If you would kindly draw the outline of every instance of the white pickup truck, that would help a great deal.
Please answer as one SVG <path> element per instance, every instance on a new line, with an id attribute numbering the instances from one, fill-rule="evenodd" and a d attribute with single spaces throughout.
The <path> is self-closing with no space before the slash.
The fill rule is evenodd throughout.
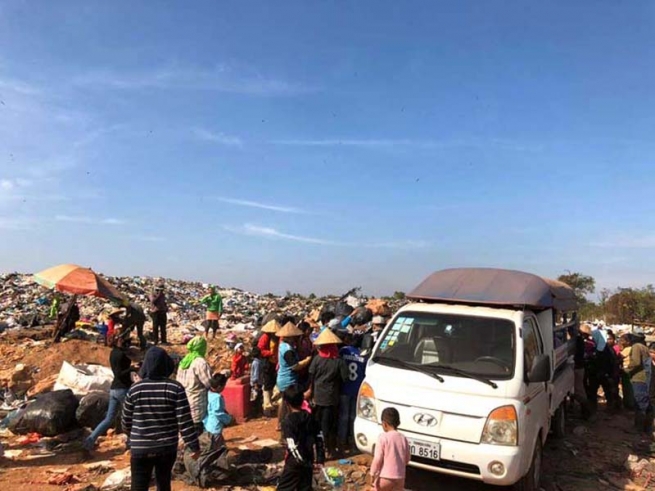
<path id="1" fill-rule="evenodd" d="M 410 465 L 422 469 L 454 475 L 496 485 L 513 485 L 520 491 L 539 491 L 542 450 L 551 429 L 558 437 L 564 434 L 566 396 L 574 390 L 574 374 L 571 349 L 577 330 L 577 304 L 573 291 L 565 284 L 523 272 L 485 268 L 464 268 L 440 271 L 430 276 L 407 296 L 413 301 L 398 311 L 378 337 L 366 369 L 366 377 L 358 395 L 355 437 L 360 452 L 372 453 L 381 430 L 380 416 L 385 407 L 396 407 L 401 417 L 400 431 L 408 438 L 412 455 Z"/>

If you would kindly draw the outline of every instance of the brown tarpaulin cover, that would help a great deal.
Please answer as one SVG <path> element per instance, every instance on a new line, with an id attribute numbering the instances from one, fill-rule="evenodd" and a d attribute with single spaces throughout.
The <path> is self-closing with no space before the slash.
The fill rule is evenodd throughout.
<path id="1" fill-rule="evenodd" d="M 408 298 L 415 300 L 443 301 L 460 303 L 523 306 L 529 306 L 542 309 L 553 308 L 562 311 L 577 310 L 577 302 L 573 290 L 567 285 L 559 281 L 543 278 L 533 274 L 518 271 L 490 268 L 457 268 L 439 271 L 432 274 L 408 294 Z"/>

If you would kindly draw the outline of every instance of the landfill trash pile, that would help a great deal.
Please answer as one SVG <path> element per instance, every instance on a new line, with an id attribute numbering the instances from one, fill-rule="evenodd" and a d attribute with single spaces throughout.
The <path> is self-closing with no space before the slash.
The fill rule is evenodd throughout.
<path id="1" fill-rule="evenodd" d="M 344 297 L 333 296 L 321 297 L 304 297 L 299 295 L 277 296 L 270 294 L 262 295 L 248 292 L 235 288 L 219 288 L 223 301 L 224 311 L 220 321 L 221 328 L 240 331 L 253 329 L 261 325 L 265 317 L 270 314 L 290 315 L 299 320 L 313 313 L 319 313 L 327 305 L 348 306 L 337 310 L 337 314 L 348 315 L 355 308 L 366 304 L 369 299 L 355 295 L 359 289 L 353 289 Z M 205 307 L 198 302 L 204 296 L 209 285 L 197 282 L 135 276 L 131 277 L 107 277 L 105 278 L 130 300 L 148 311 L 149 296 L 156 286 L 163 286 L 169 306 L 168 325 L 173 335 L 183 336 L 182 329 L 189 333 L 200 329 L 205 317 Z M 35 283 L 31 275 L 14 273 L 0 275 L 0 332 L 7 329 L 45 325 L 53 322 L 49 315 L 53 292 Z M 113 307 L 108 301 L 94 297 L 78 297 L 82 326 L 94 327 L 99 320 L 99 316 L 110 311 Z M 404 302 L 397 300 L 384 301 L 375 298 L 371 305 L 379 315 L 397 310 Z"/>

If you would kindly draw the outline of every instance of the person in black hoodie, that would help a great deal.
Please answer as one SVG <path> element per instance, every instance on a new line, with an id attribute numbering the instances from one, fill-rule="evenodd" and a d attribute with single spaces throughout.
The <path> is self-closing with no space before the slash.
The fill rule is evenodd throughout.
<path id="1" fill-rule="evenodd" d="M 140 373 L 142 380 L 134 384 L 129 390 L 124 403 L 122 422 L 131 450 L 131 491 L 147 491 L 154 468 L 156 482 L 158 491 L 171 491 L 172 469 L 176 459 L 179 432 L 187 447 L 192 452 L 191 457 L 197 459 L 200 452 L 198 437 L 192 421 L 188 400 L 184 388 L 179 382 L 169 379 L 174 371 L 174 362 L 164 349 L 153 347 L 147 351 Z"/>
<path id="2" fill-rule="evenodd" d="M 121 407 L 129 389 L 132 384 L 131 374 L 136 370 L 132 367 L 130 359 L 125 352 L 124 345 L 125 341 L 119 331 L 115 331 L 108 341 L 113 348 L 110 354 L 110 365 L 113 372 L 114 378 L 110 388 L 110 396 L 108 408 L 105 418 L 93 431 L 91 435 L 84 441 L 84 448 L 88 451 L 92 450 L 98 437 L 104 434 L 111 426 Z"/>
<path id="3" fill-rule="evenodd" d="M 282 433 L 287 448 L 284 468 L 277 487 L 277 491 L 311 491 L 312 487 L 315 454 L 317 465 L 323 465 L 325 461 L 324 440 L 320 427 L 314 418 L 307 412 L 301 409 L 304 399 L 302 390 L 295 384 L 284 391 L 283 399 L 288 408 L 289 413 L 282 422 Z"/>

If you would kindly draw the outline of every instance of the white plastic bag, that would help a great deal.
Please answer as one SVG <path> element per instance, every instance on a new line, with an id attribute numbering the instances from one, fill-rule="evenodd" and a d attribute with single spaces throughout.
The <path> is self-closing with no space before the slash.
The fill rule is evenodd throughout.
<path id="1" fill-rule="evenodd" d="M 113 379 L 113 372 L 109 368 L 99 365 L 82 364 L 78 365 L 73 365 L 64 361 L 56 382 L 54 388 L 56 390 L 71 389 L 75 395 L 83 396 L 93 391 L 98 391 L 109 392 Z"/>
<path id="2" fill-rule="evenodd" d="M 117 490 L 125 488 L 129 488 L 131 484 L 131 471 L 128 467 L 114 472 L 107 477 L 100 489 L 103 490 Z"/>

